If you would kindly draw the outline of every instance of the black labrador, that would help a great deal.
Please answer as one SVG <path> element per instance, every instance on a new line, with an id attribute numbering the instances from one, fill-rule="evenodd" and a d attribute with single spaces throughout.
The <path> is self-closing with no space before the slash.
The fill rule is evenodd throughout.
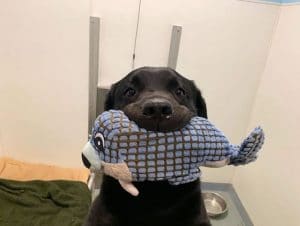
<path id="1" fill-rule="evenodd" d="M 151 182 L 147 181 L 134 183 L 140 193 L 137 197 L 132 196 L 123 189 L 116 180 L 108 176 L 104 176 L 100 194 L 95 200 L 91 208 L 85 224 L 85 226 L 207 226 L 211 225 L 206 212 L 201 194 L 200 179 L 186 184 L 175 186 L 171 185 L 166 181 Z M 169 68 L 155 67 L 143 67 L 130 72 L 126 77 L 113 85 L 108 94 L 105 105 L 105 110 L 114 109 L 118 109 L 123 110 L 130 119 L 134 121 L 141 127 L 155 131 L 169 131 L 179 129 L 189 122 L 190 118 L 196 115 L 207 118 L 207 114 L 206 105 L 200 91 L 193 82 L 185 78 L 175 71 Z"/>

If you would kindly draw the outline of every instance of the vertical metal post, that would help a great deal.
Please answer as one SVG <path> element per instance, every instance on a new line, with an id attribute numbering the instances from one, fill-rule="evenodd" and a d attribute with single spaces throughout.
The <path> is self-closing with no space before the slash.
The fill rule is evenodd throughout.
<path id="1" fill-rule="evenodd" d="M 182 30 L 182 26 L 173 25 L 171 39 L 170 47 L 169 52 L 168 63 L 168 67 L 175 69 L 176 69 L 178 56 L 179 49 L 181 36 Z"/>
<path id="2" fill-rule="evenodd" d="M 100 18 L 96 17 L 90 17 L 89 44 L 89 103 L 88 108 L 89 106 L 88 114 L 89 112 L 88 119 L 88 125 L 89 133 L 91 132 L 94 122 L 96 118 L 97 96 L 98 77 L 99 48 L 99 42 L 100 22 Z"/>

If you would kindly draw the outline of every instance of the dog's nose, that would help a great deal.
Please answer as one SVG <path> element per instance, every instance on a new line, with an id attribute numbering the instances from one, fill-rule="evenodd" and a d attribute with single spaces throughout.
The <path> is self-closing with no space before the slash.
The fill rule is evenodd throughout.
<path id="1" fill-rule="evenodd" d="M 172 105 L 166 100 L 158 98 L 154 98 L 149 101 L 146 101 L 143 107 L 143 115 L 150 117 L 157 118 L 161 118 L 165 117 L 167 118 L 172 115 L 173 112 Z"/>

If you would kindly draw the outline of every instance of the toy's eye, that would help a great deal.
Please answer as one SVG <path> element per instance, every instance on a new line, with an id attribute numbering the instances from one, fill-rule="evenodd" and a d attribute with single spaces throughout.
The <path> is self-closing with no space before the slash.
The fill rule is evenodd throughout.
<path id="1" fill-rule="evenodd" d="M 132 97 L 136 94 L 136 90 L 132 88 L 127 88 L 124 93 L 124 95 L 128 97 Z"/>
<path id="2" fill-rule="evenodd" d="M 103 151 L 104 149 L 104 139 L 101 133 L 97 133 L 95 136 L 94 141 L 94 143 L 98 150 Z"/>
<path id="3" fill-rule="evenodd" d="M 178 88 L 175 93 L 176 93 L 177 96 L 181 97 L 186 95 L 186 93 L 184 89 L 180 88 Z"/>

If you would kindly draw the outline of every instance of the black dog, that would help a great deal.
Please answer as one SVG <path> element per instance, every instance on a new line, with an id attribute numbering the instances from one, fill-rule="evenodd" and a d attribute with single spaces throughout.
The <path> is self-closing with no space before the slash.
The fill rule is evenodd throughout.
<path id="1" fill-rule="evenodd" d="M 170 185 L 167 181 L 153 182 L 146 181 L 134 183 L 140 193 L 139 196 L 135 197 L 124 191 L 116 180 L 108 176 L 104 176 L 100 196 L 94 201 L 87 219 L 86 226 L 208 226 L 210 225 L 201 195 L 200 180 L 185 184 L 176 186 Z M 107 97 L 104 110 L 115 109 L 123 110 L 130 119 L 134 121 L 141 127 L 155 131 L 169 131 L 179 129 L 189 122 L 190 118 L 196 115 L 207 118 L 207 114 L 206 105 L 201 93 L 196 87 L 193 82 L 185 78 L 172 69 L 166 68 L 144 67 L 133 71 L 120 81 L 113 85 Z"/>

